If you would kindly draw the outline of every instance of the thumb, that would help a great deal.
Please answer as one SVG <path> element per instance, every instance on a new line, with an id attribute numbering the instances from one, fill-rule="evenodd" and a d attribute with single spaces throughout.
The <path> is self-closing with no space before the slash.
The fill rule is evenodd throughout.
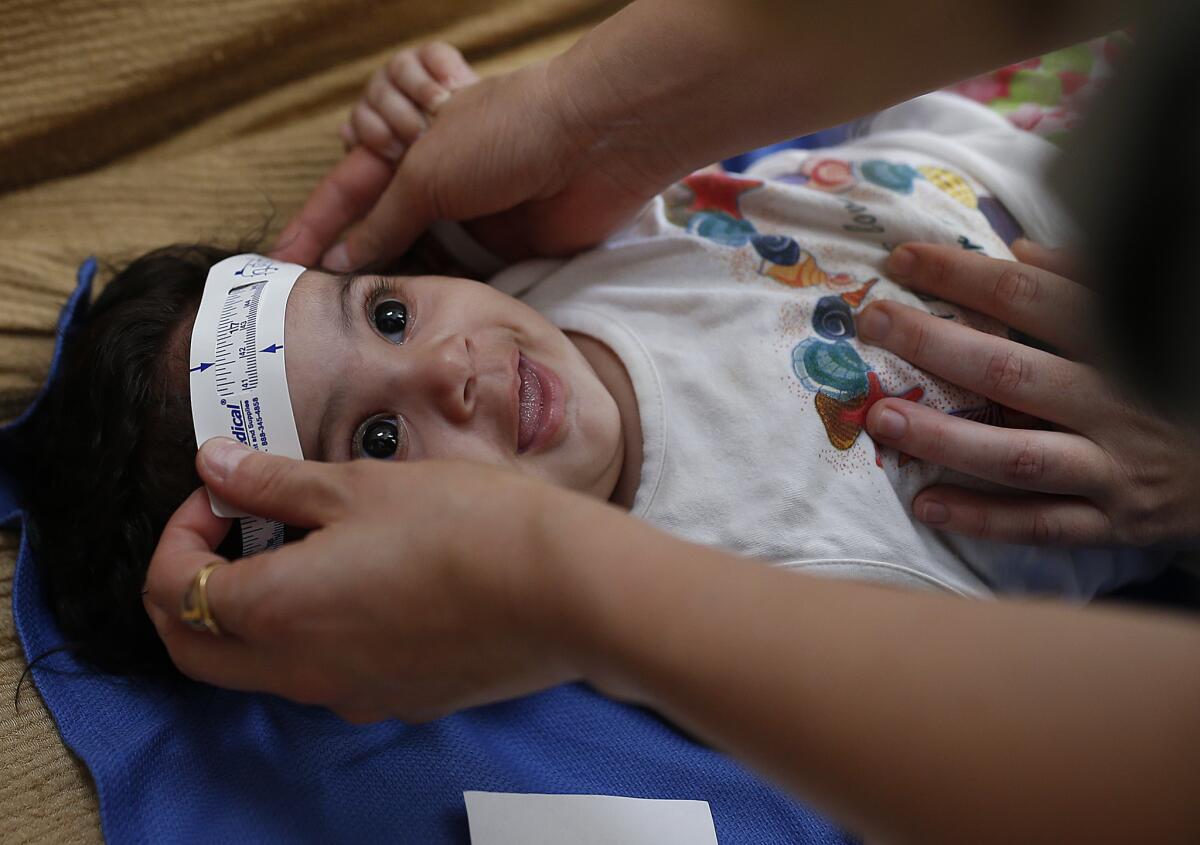
<path id="1" fill-rule="evenodd" d="M 300 460 L 255 451 L 227 437 L 216 437 L 205 442 L 198 453 L 196 464 L 198 472 L 209 490 L 236 508 L 300 528 L 317 528 L 337 519 L 344 511 L 349 492 L 343 469 L 339 465 Z"/>
<path id="2" fill-rule="evenodd" d="M 404 253 L 430 225 L 436 216 L 416 175 L 419 171 L 405 166 L 409 159 L 405 158 L 391 182 L 367 215 L 347 233 L 345 239 L 328 250 L 322 257 L 321 265 L 333 271 L 344 273 L 394 258 Z"/>

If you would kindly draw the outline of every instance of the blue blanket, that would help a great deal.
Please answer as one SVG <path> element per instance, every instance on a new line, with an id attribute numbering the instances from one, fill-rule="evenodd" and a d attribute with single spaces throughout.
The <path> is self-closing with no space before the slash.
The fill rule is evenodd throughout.
<path id="1" fill-rule="evenodd" d="M 566 686 L 512 702 L 471 710 L 427 725 L 411 726 L 394 721 L 366 727 L 346 725 L 324 709 L 300 706 L 271 696 L 234 693 L 194 683 L 164 686 L 97 674 L 61 651 L 39 662 L 32 675 L 67 744 L 89 767 L 98 791 L 102 829 L 108 842 L 365 842 L 466 843 L 469 839 L 462 794 L 464 790 L 561 793 L 598 793 L 639 797 L 703 799 L 710 803 L 720 844 L 839 843 L 850 840 L 834 827 L 725 756 L 699 744 L 648 711 L 612 702 L 583 685 Z M 13 595 L 16 628 L 30 661 L 64 642 L 45 598 L 42 578 L 24 536 L 17 559 Z M 3 461 L 17 449 L 29 412 L 0 433 L 0 524 L 24 525 L 12 476 L 3 474 Z M 63 311 L 51 376 L 57 371 L 64 336 L 85 317 L 95 265 L 90 259 L 80 269 L 79 286 Z"/>

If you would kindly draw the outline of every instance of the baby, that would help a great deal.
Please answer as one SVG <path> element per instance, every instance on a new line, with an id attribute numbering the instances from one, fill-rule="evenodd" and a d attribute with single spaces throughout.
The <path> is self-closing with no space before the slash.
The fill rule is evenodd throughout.
<path id="1" fill-rule="evenodd" d="M 910 240 L 946 243 L 1009 259 L 1008 243 L 1022 231 L 1044 243 L 1058 242 L 1068 227 L 1039 178 L 1054 150 L 979 106 L 943 93 L 904 104 L 862 123 L 843 147 L 773 154 L 742 177 L 711 170 L 694 174 L 656 199 L 631 225 L 597 249 L 572 259 L 522 262 L 493 274 L 490 283 L 423 275 L 331 274 L 310 268 L 299 277 L 285 305 L 286 373 L 297 436 L 306 460 L 459 458 L 498 464 L 613 502 L 675 534 L 797 569 L 967 595 L 1038 590 L 1085 598 L 1128 577 L 1143 562 L 1139 553 L 1038 551 L 940 535 L 911 519 L 909 505 L 916 492 L 948 472 L 876 447 L 862 429 L 868 409 L 883 396 L 899 396 L 980 421 L 1003 424 L 1006 411 L 856 340 L 854 317 L 871 298 L 892 298 L 971 325 L 1000 330 L 948 303 L 921 300 L 884 278 L 881 266 L 891 246 Z M 149 672 L 168 664 L 141 606 L 141 586 L 152 549 L 168 516 L 198 485 L 189 392 L 189 340 L 210 268 L 236 252 L 181 246 L 157 250 L 133 262 L 98 296 L 84 331 L 67 346 L 60 380 L 41 409 L 40 475 L 29 494 L 38 552 L 63 630 L 83 656 L 108 669 Z M 474 77 L 456 54 L 428 50 L 403 54 L 374 79 L 344 136 L 395 160 L 417 136 L 451 79 L 466 85 Z M 480 246 L 459 258 L 492 264 Z M 237 556 L 236 531 L 221 552 Z"/>

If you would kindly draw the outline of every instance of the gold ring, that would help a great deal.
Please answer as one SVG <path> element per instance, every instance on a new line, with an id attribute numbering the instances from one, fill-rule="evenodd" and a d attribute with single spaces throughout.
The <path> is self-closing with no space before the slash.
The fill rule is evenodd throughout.
<path id="1" fill-rule="evenodd" d="M 184 623 L 197 630 L 206 630 L 216 636 L 221 636 L 222 632 L 213 615 L 207 594 L 207 582 L 211 574 L 216 568 L 227 564 L 222 560 L 213 560 L 198 571 L 182 601 L 180 617 Z"/>

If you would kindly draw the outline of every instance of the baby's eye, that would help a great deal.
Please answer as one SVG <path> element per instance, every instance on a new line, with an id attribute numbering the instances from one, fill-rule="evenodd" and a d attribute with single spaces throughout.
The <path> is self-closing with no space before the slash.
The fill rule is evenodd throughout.
<path id="1" fill-rule="evenodd" d="M 408 308 L 402 303 L 395 300 L 384 300 L 375 305 L 372 317 L 376 330 L 386 339 L 395 344 L 403 343 L 405 331 L 408 319 Z"/>
<path id="2" fill-rule="evenodd" d="M 403 421 L 397 417 L 385 415 L 377 415 L 366 420 L 359 428 L 355 435 L 352 452 L 355 458 L 363 457 L 380 460 L 403 459 L 407 452 L 407 438 Z"/>

